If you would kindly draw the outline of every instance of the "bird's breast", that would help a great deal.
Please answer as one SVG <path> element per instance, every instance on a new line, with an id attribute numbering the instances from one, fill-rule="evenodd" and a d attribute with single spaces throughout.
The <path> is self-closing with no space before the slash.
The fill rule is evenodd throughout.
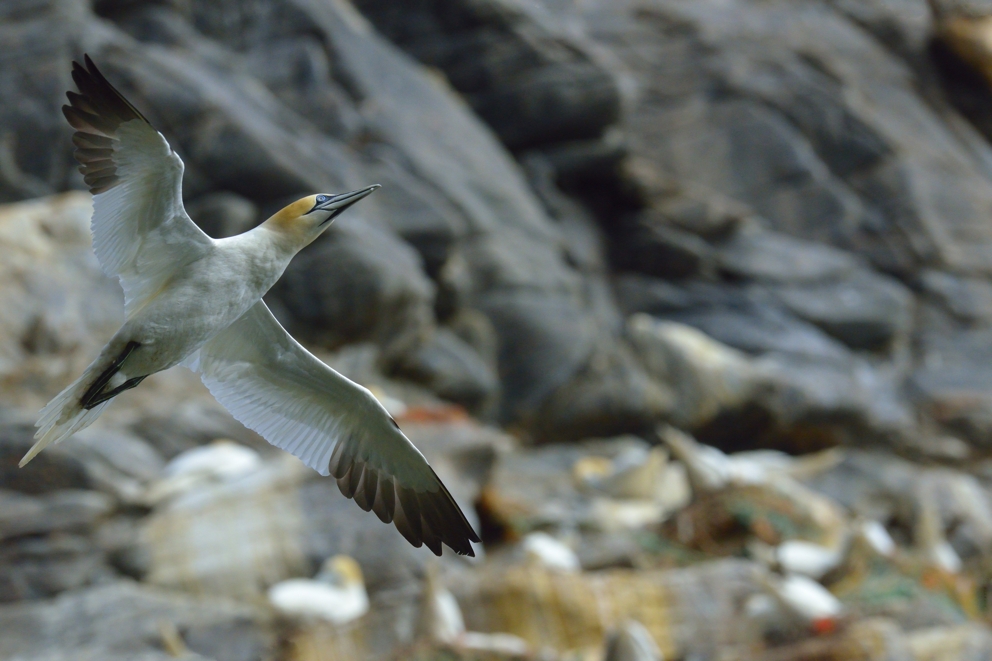
<path id="1" fill-rule="evenodd" d="M 157 344 L 156 352 L 161 354 L 162 369 L 179 362 L 236 320 L 261 299 L 283 271 L 278 264 L 268 264 L 251 259 L 249 254 L 221 254 L 188 266 L 152 301 L 126 322 L 134 339 L 145 344 Z"/>

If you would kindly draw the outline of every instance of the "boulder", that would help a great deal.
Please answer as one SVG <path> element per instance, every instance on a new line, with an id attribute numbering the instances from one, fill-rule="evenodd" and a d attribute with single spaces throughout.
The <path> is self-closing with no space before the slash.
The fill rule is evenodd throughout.
<path id="1" fill-rule="evenodd" d="M 460 404 L 470 411 L 481 415 L 492 408 L 498 395 L 499 384 L 493 370 L 472 347 L 451 330 L 441 327 L 422 346 L 411 351 L 396 368 L 396 374 L 424 385 L 441 398 Z"/>
<path id="2" fill-rule="evenodd" d="M 644 98 L 624 123 L 635 138 L 634 151 L 677 179 L 688 179 L 746 201 L 783 231 L 857 249 L 878 264 L 905 269 L 937 257 L 979 269 L 983 258 L 968 239 L 989 200 L 968 149 L 913 90 L 908 67 L 844 16 L 823 5 L 761 8 L 743 0 L 716 14 L 699 5 L 691 10 L 658 1 L 636 28 L 618 7 L 615 29 L 602 37 L 625 62 L 637 69 L 647 88 L 671 86 L 672 76 L 687 82 L 667 107 Z M 651 72 L 634 58 L 637 45 L 674 23 L 686 28 L 672 43 L 673 60 L 663 74 Z M 946 225 L 945 239 L 925 230 L 914 234 L 920 241 L 897 240 L 898 227 L 937 227 Z M 948 189 L 940 181 L 956 172 L 953 211 L 929 191 Z M 730 98 L 706 99 L 707 84 L 727 85 L 734 92 Z M 773 49 L 758 45 L 774 24 L 782 37 Z M 817 25 L 816 49 L 803 52 L 811 25 Z M 880 105 L 901 107 L 898 118 L 873 112 Z M 695 55 L 707 44 L 716 49 L 708 57 Z M 941 167 L 928 169 L 922 163 L 941 158 Z M 623 24 L 626 40 L 611 39 Z M 886 200 L 907 200 L 897 206 L 886 206 Z M 855 90 L 865 93 L 856 102 L 849 92 Z M 888 244 L 874 236 L 892 238 Z M 747 22 L 730 18 L 748 16 Z"/>
<path id="3" fill-rule="evenodd" d="M 113 572 L 107 564 L 104 552 L 85 535 L 62 532 L 56 535 L 30 536 L 0 542 L 0 602 L 11 602 L 32 599 L 40 599 L 113 577 Z"/>
<path id="4" fill-rule="evenodd" d="M 167 636 L 171 631 L 188 654 L 189 660 L 211 658 L 220 661 L 260 661 L 275 653 L 277 641 L 269 613 L 255 606 L 240 604 L 214 596 L 189 596 L 122 580 L 66 593 L 53 599 L 0 606 L 0 653 L 6 658 L 25 658 L 162 659 L 162 649 L 168 645 Z"/>
<path id="5" fill-rule="evenodd" d="M 983 278 L 961 276 L 939 270 L 928 270 L 920 273 L 920 283 L 927 300 L 931 301 L 960 321 L 966 324 L 983 324 L 992 321 L 992 283 Z"/>
<path id="6" fill-rule="evenodd" d="M 675 402 L 671 409 L 671 420 L 681 428 L 698 429 L 719 415 L 742 408 L 754 399 L 761 384 L 759 375 L 750 358 L 734 349 L 716 341 L 694 328 L 673 322 L 657 321 L 645 314 L 635 314 L 628 321 L 628 334 L 638 356 L 648 373 L 660 383 L 669 384 L 675 396 Z"/>
<path id="7" fill-rule="evenodd" d="M 914 413 L 900 391 L 899 374 L 850 355 L 821 355 L 772 350 L 752 358 L 688 325 L 637 314 L 628 321 L 628 333 L 646 370 L 657 382 L 668 385 L 677 400 L 671 415 L 674 422 L 695 432 L 706 443 L 730 450 L 772 446 L 795 452 L 806 452 L 838 444 L 860 442 L 867 438 L 890 443 L 906 443 L 913 437 L 915 425 Z"/>
<path id="8" fill-rule="evenodd" d="M 787 309 L 798 317 L 816 325 L 851 348 L 868 350 L 888 348 L 895 342 L 905 344 L 912 323 L 913 299 L 909 290 L 896 280 L 867 270 L 859 270 L 842 279 L 821 284 L 781 286 L 771 288 L 775 295 Z"/>
<path id="9" fill-rule="evenodd" d="M 88 488 L 90 484 L 85 465 L 80 459 L 69 454 L 54 452 L 43 453 L 24 468 L 19 468 L 18 464 L 20 460 L 33 444 L 34 426 L 25 420 L 6 422 L 0 429 L 0 489 L 36 494 L 63 489 L 79 489 Z"/>
<path id="10" fill-rule="evenodd" d="M 987 369 L 989 352 L 990 330 L 976 329 L 938 335 L 930 334 L 922 338 L 920 363 L 909 381 L 911 394 L 923 414 L 938 423 L 951 434 L 964 439 L 984 453 L 988 451 L 992 436 L 992 373 Z"/>
<path id="11" fill-rule="evenodd" d="M 783 282 L 800 284 L 838 279 L 853 272 L 857 265 L 857 260 L 845 252 L 812 242 L 795 239 L 783 234 L 747 228 L 736 233 L 722 245 L 717 255 L 719 268 L 731 278 L 768 283 L 779 283 Z"/>
<path id="12" fill-rule="evenodd" d="M 631 271 L 661 278 L 678 279 L 713 271 L 713 249 L 697 235 L 681 229 L 648 212 L 637 217 L 619 240 L 614 244 L 612 261 L 616 270 Z"/>
<path id="13" fill-rule="evenodd" d="M 454 88 L 463 94 L 476 112 L 495 130 L 503 142 L 514 149 L 600 136 L 606 127 L 618 119 L 620 96 L 612 76 L 565 30 L 556 27 L 538 6 L 495 0 L 468 3 L 455 0 L 402 9 L 382 0 L 360 0 L 354 4 L 384 35 L 422 62 L 443 71 Z"/>
<path id="14" fill-rule="evenodd" d="M 111 498 L 97 492 L 81 490 L 59 490 L 40 496 L 32 496 L 6 491 L 0 491 L 0 500 L 3 504 L 3 513 L 0 519 L 0 541 L 22 536 L 46 534 L 63 531 L 74 532 L 88 532 L 95 528 L 98 522 L 109 515 L 114 510 L 114 503 Z"/>

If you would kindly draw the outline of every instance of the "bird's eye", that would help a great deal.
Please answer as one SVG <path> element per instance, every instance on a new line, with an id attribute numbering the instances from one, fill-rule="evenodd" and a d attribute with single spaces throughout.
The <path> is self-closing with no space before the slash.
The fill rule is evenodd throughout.
<path id="1" fill-rule="evenodd" d="M 317 203 L 321 203 L 325 202 L 328 198 L 326 195 L 319 195 L 315 198 Z"/>

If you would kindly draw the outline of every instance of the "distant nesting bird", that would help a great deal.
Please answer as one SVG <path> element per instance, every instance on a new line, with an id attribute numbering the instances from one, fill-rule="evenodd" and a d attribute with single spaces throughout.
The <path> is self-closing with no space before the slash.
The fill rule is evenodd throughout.
<path id="1" fill-rule="evenodd" d="M 242 423 L 324 475 L 333 475 L 342 493 L 396 528 L 415 548 L 425 544 L 438 556 L 443 542 L 459 554 L 474 555 L 471 543 L 480 539 L 420 451 L 406 438 L 393 418 L 366 388 L 357 385 L 320 362 L 284 330 L 261 299 L 284 271 L 294 255 L 317 238 L 340 213 L 378 188 L 374 185 L 348 193 L 311 195 L 288 205 L 253 230 L 226 239 L 212 240 L 191 221 L 182 204 L 183 163 L 161 134 L 109 83 L 87 55 L 84 67 L 74 61 L 72 75 L 80 93 L 70 92 L 63 113 L 75 131 L 76 157 L 95 201 L 91 229 L 94 251 L 106 273 L 119 277 L 125 296 L 125 322 L 81 377 L 46 405 L 38 417 L 36 442 L 19 464 L 23 466 L 47 446 L 60 441 L 91 424 L 115 396 L 137 385 L 149 375 L 182 364 L 199 373 L 208 390 Z"/>
<path id="2" fill-rule="evenodd" d="M 353 557 L 338 555 L 326 560 L 319 574 L 312 579 L 289 579 L 273 585 L 268 591 L 269 602 L 284 616 L 304 620 L 321 620 L 341 625 L 361 617 L 369 610 L 369 601 L 360 567 Z"/>

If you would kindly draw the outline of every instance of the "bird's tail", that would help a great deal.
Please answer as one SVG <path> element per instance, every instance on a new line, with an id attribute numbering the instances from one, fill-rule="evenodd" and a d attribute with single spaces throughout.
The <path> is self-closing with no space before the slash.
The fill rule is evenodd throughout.
<path id="1" fill-rule="evenodd" d="M 121 342 L 112 340 L 103 350 L 100 355 L 84 372 L 82 376 L 66 388 L 42 409 L 36 423 L 35 443 L 18 464 L 23 467 L 49 445 L 59 442 L 92 424 L 100 415 L 115 394 L 141 382 L 140 378 L 121 384 L 125 379 L 120 369 L 132 351 L 139 346 L 137 342 L 129 342 L 120 350 Z"/>
<path id="2" fill-rule="evenodd" d="M 93 379 L 92 365 L 80 378 L 66 388 L 42 409 L 36 423 L 37 431 L 34 437 L 36 441 L 18 464 L 22 467 L 49 445 L 59 442 L 92 424 L 99 416 L 109 403 L 109 399 L 89 409 L 84 408 L 81 402 L 82 397 Z"/>

